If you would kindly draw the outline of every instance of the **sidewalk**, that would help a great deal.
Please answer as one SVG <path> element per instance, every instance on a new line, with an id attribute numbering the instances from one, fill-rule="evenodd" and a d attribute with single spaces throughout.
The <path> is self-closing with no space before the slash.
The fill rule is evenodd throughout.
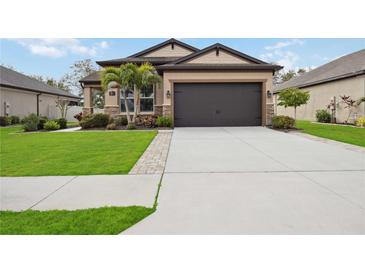
<path id="1" fill-rule="evenodd" d="M 128 206 L 137 205 L 149 207 L 153 206 L 160 179 L 160 175 L 104 175 L 82 176 L 56 176 L 34 177 L 0 177 L 0 210 L 9 210 L 18 211 L 30 209 L 39 210 L 65 209 L 70 210 L 108 206 Z"/>

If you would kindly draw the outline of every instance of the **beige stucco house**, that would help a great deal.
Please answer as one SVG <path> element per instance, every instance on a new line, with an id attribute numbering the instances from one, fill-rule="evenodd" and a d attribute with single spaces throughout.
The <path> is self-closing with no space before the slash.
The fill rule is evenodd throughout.
<path id="1" fill-rule="evenodd" d="M 55 107 L 55 103 L 58 98 L 64 99 L 69 101 L 73 104 L 77 104 L 81 98 L 62 90 L 48 85 L 6 67 L 0 66 L 0 116 L 8 116 L 15 115 L 21 117 L 23 117 L 32 113 L 43 116 L 49 116 L 50 112 Z"/>
<path id="2" fill-rule="evenodd" d="M 337 59 L 331 62 L 321 66 L 302 75 L 274 87 L 274 95 L 275 113 L 279 115 L 286 115 L 293 116 L 293 108 L 285 108 L 277 105 L 278 101 L 278 95 L 281 90 L 291 87 L 297 87 L 310 93 L 310 99 L 308 103 L 302 106 L 297 109 L 297 118 L 307 120 L 315 120 L 316 110 L 322 109 L 326 109 L 332 100 L 336 101 L 336 121 L 340 123 L 345 121 L 349 115 L 349 111 L 341 101 L 340 96 L 346 95 L 351 97 L 355 101 L 365 96 L 365 49 L 364 49 Z M 355 108 L 350 117 L 349 122 L 353 122 L 358 117 L 365 116 L 365 102 Z"/>
<path id="3" fill-rule="evenodd" d="M 161 83 L 142 91 L 140 109 L 141 115 L 158 115 L 171 116 L 175 126 L 239 126 L 266 125 L 273 113 L 273 107 L 271 94 L 272 84 L 272 78 L 275 71 L 281 69 L 281 66 L 272 65 L 220 44 L 215 44 L 201 50 L 175 39 L 171 39 L 125 58 L 102 61 L 97 62 L 101 67 L 116 66 L 129 62 L 139 64 L 148 62 L 155 66 L 162 79 Z M 112 88 L 105 92 L 105 112 L 112 115 L 125 115 L 124 99 L 127 99 L 130 111 L 135 107 L 133 91 L 129 92 L 127 98 L 122 98 L 119 88 Z M 93 111 L 92 102 L 92 92 L 100 89 L 100 73 L 96 72 L 86 77 L 80 81 L 84 90 L 84 113 L 89 113 Z"/>

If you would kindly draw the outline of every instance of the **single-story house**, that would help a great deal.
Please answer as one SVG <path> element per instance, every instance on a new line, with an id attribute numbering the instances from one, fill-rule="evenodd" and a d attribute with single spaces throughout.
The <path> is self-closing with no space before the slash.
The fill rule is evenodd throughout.
<path id="1" fill-rule="evenodd" d="M 270 64 L 218 43 L 202 49 L 198 49 L 175 39 L 170 39 L 128 57 L 97 62 L 101 67 L 116 66 L 126 63 L 140 64 L 148 62 L 154 65 L 162 79 L 161 83 L 141 91 L 140 115 L 156 115 L 171 116 L 175 126 L 252 126 L 265 125 L 270 121 L 273 110 L 271 94 L 273 73 L 283 67 Z M 84 78 L 80 82 L 84 90 L 84 113 L 89 113 L 93 111 L 92 102 L 92 92 L 100 89 L 100 72 L 96 72 Z M 105 101 L 104 112 L 113 115 L 125 115 L 125 105 L 119 89 L 117 89 L 105 91 Z M 134 96 L 132 90 L 127 97 L 130 112 L 134 107 Z"/>
<path id="2" fill-rule="evenodd" d="M 3 66 L 0 66 L 0 116 L 8 116 L 15 115 L 21 117 L 23 117 L 29 114 L 34 113 L 41 116 L 50 116 L 50 111 L 54 109 L 58 98 L 70 101 L 70 104 L 75 104 L 77 105 L 81 98 L 63 90 L 53 87 L 32 78 Z"/>
<path id="3" fill-rule="evenodd" d="M 365 49 L 364 49 L 339 58 L 331 62 L 298 76 L 293 78 L 288 81 L 273 87 L 274 95 L 275 113 L 279 115 L 285 115 L 294 116 L 293 108 L 285 108 L 277 105 L 278 101 L 278 94 L 284 89 L 292 87 L 297 87 L 310 93 L 310 99 L 308 103 L 302 106 L 297 109 L 297 118 L 307 120 L 315 120 L 316 110 L 322 109 L 326 109 L 332 99 L 337 106 L 336 109 L 336 121 L 340 123 L 346 121 L 349 114 L 349 110 L 341 101 L 340 96 L 350 96 L 352 100 L 358 100 L 365 96 Z M 354 108 L 349 121 L 352 122 L 358 117 L 365 116 L 365 102 Z"/>

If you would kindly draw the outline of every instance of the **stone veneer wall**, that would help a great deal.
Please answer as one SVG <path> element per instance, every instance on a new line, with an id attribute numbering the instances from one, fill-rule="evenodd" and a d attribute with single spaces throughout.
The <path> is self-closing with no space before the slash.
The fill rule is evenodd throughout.
<path id="1" fill-rule="evenodd" d="M 266 125 L 271 125 L 272 123 L 272 119 L 274 115 L 274 103 L 270 103 L 266 104 Z"/>
<path id="2" fill-rule="evenodd" d="M 120 113 L 120 111 L 119 106 L 105 106 L 104 109 L 104 113 L 107 114 L 108 114 L 113 117 L 119 115 Z"/>
<path id="3" fill-rule="evenodd" d="M 171 116 L 172 114 L 171 105 L 163 105 L 163 109 L 162 114 L 164 116 Z"/>

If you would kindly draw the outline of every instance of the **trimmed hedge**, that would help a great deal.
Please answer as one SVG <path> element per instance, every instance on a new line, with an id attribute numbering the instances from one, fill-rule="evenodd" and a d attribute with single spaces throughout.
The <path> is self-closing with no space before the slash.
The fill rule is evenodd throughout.
<path id="1" fill-rule="evenodd" d="M 80 122 L 80 126 L 84 129 L 91 128 L 104 128 L 108 125 L 109 121 L 109 115 L 107 114 L 98 113 L 96 114 L 91 114 L 84 116 Z"/>
<path id="2" fill-rule="evenodd" d="M 64 118 L 60 118 L 55 120 L 60 126 L 60 129 L 66 129 L 67 127 L 67 120 Z"/>
<path id="3" fill-rule="evenodd" d="M 22 119 L 23 123 L 23 127 L 24 131 L 35 131 L 39 129 L 40 119 L 36 114 L 33 113 L 27 116 Z M 43 129 L 43 125 L 42 123 L 42 127 Z"/>
<path id="4" fill-rule="evenodd" d="M 12 121 L 11 117 L 5 116 L 0 116 L 0 126 L 7 126 L 13 124 L 11 123 Z"/>
<path id="5" fill-rule="evenodd" d="M 159 127 L 171 127 L 172 125 L 172 118 L 168 116 L 159 116 L 156 121 L 156 125 Z"/>
<path id="6" fill-rule="evenodd" d="M 294 127 L 295 121 L 294 119 L 288 116 L 278 115 L 280 116 L 274 116 L 272 119 L 272 127 L 276 129 L 289 129 Z"/>
<path id="7" fill-rule="evenodd" d="M 357 118 L 356 122 L 355 120 L 355 125 L 359 127 L 365 127 L 365 117 L 360 117 L 358 118 Z"/>
<path id="8" fill-rule="evenodd" d="M 11 117 L 10 115 L 11 120 L 11 124 L 14 125 L 15 124 L 19 124 L 20 123 L 20 119 L 19 116 L 12 115 Z"/>
<path id="9" fill-rule="evenodd" d="M 331 117 L 330 113 L 326 110 L 322 109 L 324 110 L 316 110 L 316 118 L 317 122 L 328 123 L 331 121 Z"/>
<path id="10" fill-rule="evenodd" d="M 44 129 L 49 130 L 56 130 L 60 129 L 60 126 L 58 122 L 54 120 L 49 120 L 51 121 L 47 121 L 44 125 Z"/>

